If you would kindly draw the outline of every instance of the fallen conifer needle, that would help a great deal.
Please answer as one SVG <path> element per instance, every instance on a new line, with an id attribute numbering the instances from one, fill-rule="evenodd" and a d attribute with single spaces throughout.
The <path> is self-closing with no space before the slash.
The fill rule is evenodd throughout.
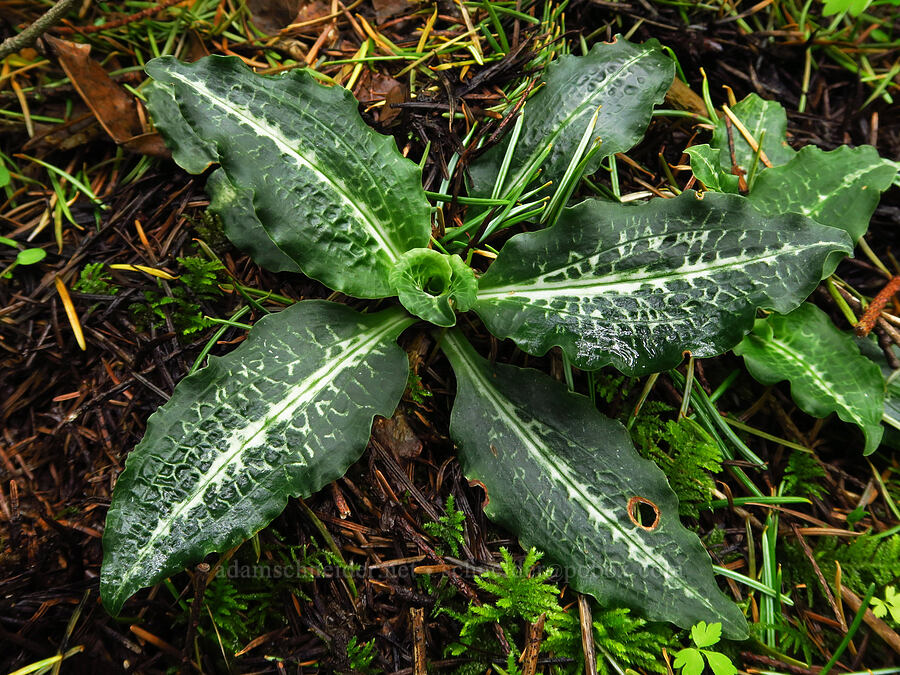
<path id="1" fill-rule="evenodd" d="M 59 277 L 55 277 L 54 281 L 58 292 L 61 299 L 77 342 L 82 351 L 86 351 L 86 343 L 81 325 L 73 303 L 66 287 Z"/>

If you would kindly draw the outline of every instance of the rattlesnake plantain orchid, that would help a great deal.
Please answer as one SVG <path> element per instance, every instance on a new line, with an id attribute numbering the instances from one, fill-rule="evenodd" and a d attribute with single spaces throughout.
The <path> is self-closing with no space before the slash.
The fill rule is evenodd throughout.
<path id="1" fill-rule="evenodd" d="M 308 496 L 342 475 L 367 446 L 374 415 L 391 416 L 407 384 L 409 362 L 395 340 L 412 324 L 431 323 L 456 376 L 457 388 L 450 429 L 465 475 L 487 487 L 486 515 L 567 568 L 571 587 L 607 602 L 639 608 L 646 616 L 688 627 L 701 620 L 722 622 L 727 636 L 740 639 L 748 634 L 744 615 L 716 586 L 709 557 L 698 538 L 679 522 L 676 499 L 659 468 L 636 454 L 625 428 L 542 372 L 489 362 L 478 354 L 456 323 L 458 313 L 472 310 L 492 333 L 537 356 L 557 346 L 574 367 L 590 370 L 611 364 L 626 374 L 641 375 L 676 366 L 686 351 L 701 358 L 731 349 L 751 329 L 758 307 L 786 313 L 798 306 L 853 246 L 847 233 L 793 212 L 757 210 L 743 195 L 687 192 L 630 205 L 592 198 L 567 208 L 565 196 L 528 202 L 543 182 L 566 186 L 639 141 L 674 76 L 673 63 L 654 41 L 638 46 L 620 38 L 581 57 L 565 56 L 545 68 L 543 87 L 529 99 L 508 138 L 470 166 L 472 203 L 500 205 L 507 222 L 537 203 L 534 230 L 511 237 L 480 279 L 459 255 L 461 233 L 447 233 L 442 252 L 430 247 L 432 208 L 422 187 L 420 169 L 399 153 L 393 141 L 367 127 L 349 91 L 320 84 L 307 70 L 258 77 L 236 58 L 209 56 L 189 65 L 164 56 L 149 63 L 148 108 L 179 164 L 190 173 L 210 172 L 206 188 L 232 242 L 269 270 L 299 272 L 353 298 L 385 299 L 378 311 L 360 312 L 335 302 L 304 300 L 258 321 L 241 346 L 181 381 L 170 400 L 152 415 L 116 486 L 105 529 L 101 591 L 106 608 L 116 614 L 131 595 L 215 551 L 225 550 L 252 536 L 281 512 L 290 496 Z"/>

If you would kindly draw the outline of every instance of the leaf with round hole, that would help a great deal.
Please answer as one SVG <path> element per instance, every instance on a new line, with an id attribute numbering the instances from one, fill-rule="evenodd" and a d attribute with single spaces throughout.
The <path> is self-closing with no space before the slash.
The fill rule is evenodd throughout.
<path id="1" fill-rule="evenodd" d="M 677 500 L 659 467 L 637 455 L 626 430 L 619 423 L 601 415 L 586 397 L 569 393 L 563 385 L 540 372 L 486 361 L 479 356 L 456 328 L 443 335 L 441 346 L 452 365 L 458 382 L 450 429 L 466 477 L 485 486 L 488 501 L 484 511 L 491 519 L 515 533 L 525 549 L 535 546 L 561 565 L 571 586 L 611 606 L 628 606 L 642 610 L 652 620 L 667 620 L 686 628 L 700 620 L 721 621 L 729 638 L 740 639 L 747 636 L 747 624 L 740 610 L 717 588 L 709 557 L 699 539 L 679 522 Z"/>

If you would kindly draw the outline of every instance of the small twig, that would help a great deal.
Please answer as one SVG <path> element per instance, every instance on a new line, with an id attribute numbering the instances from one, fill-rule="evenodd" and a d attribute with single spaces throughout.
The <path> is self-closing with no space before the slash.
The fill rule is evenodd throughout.
<path id="1" fill-rule="evenodd" d="M 847 627 L 845 620 L 838 608 L 834 595 L 814 557 L 813 552 L 794 523 L 791 527 L 807 558 L 810 562 L 819 581 L 821 586 L 825 592 L 826 598 L 841 626 L 842 630 L 846 633 Z"/>
<path id="2" fill-rule="evenodd" d="M 32 46 L 40 36 L 53 26 L 61 21 L 66 14 L 79 3 L 79 0 L 59 0 L 56 4 L 40 17 L 30 26 L 19 33 L 4 40 L 0 45 L 0 60 L 11 54 L 17 52 L 26 47 Z"/>
<path id="3" fill-rule="evenodd" d="M 427 675 L 426 664 L 426 645 L 424 623 L 424 609 L 420 607 L 414 607 L 409 609 L 412 623 L 414 666 L 413 671 L 414 675 Z"/>
<path id="4" fill-rule="evenodd" d="M 596 649 L 594 644 L 592 614 L 588 598 L 582 594 L 578 594 L 578 600 L 579 614 L 582 642 L 585 664 L 584 669 L 585 675 L 597 675 Z"/>
<path id="5" fill-rule="evenodd" d="M 723 105 L 722 107 L 727 119 L 735 126 L 754 153 L 759 151 L 759 158 L 768 169 L 773 166 L 766 154 L 760 147 L 759 143 L 755 139 L 749 131 L 731 110 L 727 105 Z"/>
<path id="6" fill-rule="evenodd" d="M 522 675 L 534 675 L 536 672 L 541 644 L 543 639 L 543 633 L 546 613 L 542 613 L 534 623 L 529 623 L 526 629 L 526 644 L 521 656 L 521 661 L 522 665 L 521 670 Z"/>
<path id="7" fill-rule="evenodd" d="M 68 35 L 73 34 L 88 34 L 118 28 L 134 22 L 138 22 L 174 5 L 179 4 L 185 0 L 164 0 L 155 6 L 147 8 L 135 13 L 123 16 L 107 23 L 80 27 L 75 27 L 65 26 L 57 28 L 55 32 Z"/>
<path id="8" fill-rule="evenodd" d="M 204 595 L 209 579 L 210 565 L 206 563 L 200 563 L 195 566 L 193 577 L 194 596 L 191 606 L 190 616 L 182 654 L 181 673 L 188 673 L 193 665 L 191 655 L 194 640 L 200 621 L 200 614 L 203 604 Z"/>
<path id="9" fill-rule="evenodd" d="M 900 361 L 894 352 L 893 347 L 894 343 L 888 334 L 877 325 L 875 330 L 879 345 L 880 346 L 889 366 L 892 370 L 896 370 L 900 369 Z"/>
<path id="10" fill-rule="evenodd" d="M 742 194 L 746 194 L 749 190 L 747 182 L 745 178 L 745 171 L 737 163 L 734 144 L 733 129 L 731 118 L 727 116 L 724 118 L 726 128 L 729 151 L 732 165 L 732 174 L 737 176 L 739 181 L 739 189 Z"/>
<path id="11" fill-rule="evenodd" d="M 875 614 L 867 608 L 862 620 L 873 630 L 896 652 L 900 655 L 900 636 L 883 621 L 874 615 Z M 862 600 L 846 587 L 842 585 L 840 590 L 844 602 L 854 611 L 858 611 L 862 604 Z"/>
<path id="12" fill-rule="evenodd" d="M 885 332 L 896 345 L 900 346 L 900 332 L 893 326 L 882 318 L 880 316 L 877 320 L 877 327 Z"/>

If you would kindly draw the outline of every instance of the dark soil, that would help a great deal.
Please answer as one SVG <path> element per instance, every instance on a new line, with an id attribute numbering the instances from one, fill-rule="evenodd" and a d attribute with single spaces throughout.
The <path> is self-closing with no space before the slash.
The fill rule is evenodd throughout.
<path id="1" fill-rule="evenodd" d="M 158 326 L 139 325 L 130 307 L 159 285 L 149 276 L 117 270 L 115 295 L 71 293 L 88 343 L 85 352 L 76 345 L 53 279 L 59 275 L 71 283 L 86 262 L 132 263 L 177 270 L 176 257 L 195 254 L 198 235 L 214 246 L 232 276 L 245 285 L 295 299 L 329 297 L 329 290 L 295 275 L 267 273 L 204 228 L 203 178 L 190 177 L 169 161 L 157 161 L 136 183 L 120 180 L 141 158 L 135 154 L 124 171 L 109 175 L 99 194 L 108 206 L 98 225 L 83 198 L 73 203 L 72 214 L 83 229 L 65 226 L 61 252 L 53 244 L 52 223 L 34 240 L 50 253 L 41 264 L 16 269 L 12 280 L 0 280 L 0 671 L 11 671 L 80 644 L 84 650 L 61 665 L 64 673 L 197 671 L 226 672 L 203 602 L 195 602 L 219 556 L 154 588 L 139 592 L 114 619 L 98 603 L 102 529 L 112 488 L 129 450 L 140 440 L 148 416 L 165 401 L 211 337 L 210 329 L 182 338 L 171 316 Z M 246 610 L 246 622 L 258 629 L 244 656 L 228 658 L 235 672 L 347 672 L 347 643 L 375 638 L 377 667 L 386 672 L 413 673 L 414 625 L 410 608 L 425 608 L 424 636 L 432 669 L 466 662 L 444 657 L 443 647 L 458 637 L 459 626 L 447 616 L 430 616 L 438 591 L 427 591 L 418 580 L 427 574 L 438 588 L 454 587 L 463 598 L 480 594 L 471 577 L 493 566 L 500 546 L 519 548 L 507 535 L 487 523 L 480 507 L 484 495 L 461 475 L 447 432 L 454 382 L 427 333 L 408 332 L 402 341 L 429 396 L 415 401 L 408 391 L 399 410 L 408 430 L 395 420 L 378 428 L 365 454 L 344 479 L 306 501 L 351 564 L 359 599 L 332 563 L 306 583 L 259 581 L 259 611 Z M 817 50 L 804 114 L 797 113 L 807 43 L 793 38 L 742 32 L 735 21 L 707 10 L 692 9 L 688 27 L 675 8 L 637 0 L 630 2 L 573 1 L 567 11 L 568 38 L 606 39 L 637 26 L 632 41 L 654 38 L 673 49 L 693 89 L 699 93 L 702 67 L 710 80 L 715 103 L 725 101 L 724 84 L 740 99 L 751 91 L 787 107 L 792 145 L 874 144 L 883 156 L 900 160 L 900 106 L 878 99 L 863 108 L 872 88 Z M 786 387 L 775 387 L 754 411 L 754 426 L 814 446 L 827 471 L 828 493 L 809 508 L 782 512 L 781 531 L 817 524 L 845 529 L 845 517 L 872 479 L 867 463 L 846 452 L 848 429 L 835 422 L 823 424 L 795 410 Z M 466 131 L 463 120 L 450 127 L 440 113 L 464 99 L 476 115 L 484 101 L 496 99 L 495 87 L 522 76 L 531 37 L 523 28 L 517 57 L 474 73 L 467 83 L 449 82 L 434 99 L 365 115 L 418 161 L 428 140 L 433 144 L 424 172 L 427 189 L 437 189 L 446 164 Z M 82 142 L 60 149 L 48 141 L 29 141 L 20 123 L 0 125 L 2 152 L 50 157 L 57 166 L 95 165 L 116 155 L 116 146 L 93 125 Z M 284 514 L 258 536 L 263 564 L 324 547 L 322 537 L 299 501 L 292 500 Z M 658 118 L 631 157 L 658 174 L 661 154 L 674 166 L 694 132 L 688 120 Z M 421 525 L 439 516 L 450 493 L 465 516 L 466 548 L 451 560 L 436 554 Z M 892 190 L 875 214 L 867 241 L 884 260 L 899 248 L 900 192 Z M 746 520 L 727 508 L 699 520 L 700 533 L 724 527 L 725 540 L 713 555 L 745 554 Z M 535 360 L 488 336 L 480 325 L 468 326 L 482 352 L 562 376 L 557 355 Z M 864 630 L 841 662 L 852 668 L 883 667 L 900 661 Z M 32 206 L 14 210 L 0 206 L 3 234 L 30 232 L 50 195 L 35 188 Z M 398 43 L 420 28 L 421 17 L 403 19 L 402 13 L 379 22 L 369 1 L 354 9 Z M 776 486 L 786 461 L 783 446 L 754 437 L 747 441 L 770 465 L 757 484 Z M 866 294 L 875 294 L 884 282 L 866 261 L 849 261 L 838 272 Z M 719 404 L 732 412 L 746 411 L 765 391 L 744 373 L 735 392 Z M 37 3 L 0 3 L 14 9 L 0 35 L 13 34 L 10 24 L 29 23 L 45 8 Z M 72 91 L 54 91 L 32 102 L 32 114 L 58 115 Z M 772 660 L 747 645 L 742 667 L 812 673 Z M 740 363 L 730 356 L 702 362 L 702 375 L 716 383 Z M 360 43 L 348 21 L 339 20 L 337 45 L 351 56 Z M 255 566 L 256 556 L 250 543 L 224 557 L 223 565 Z M 232 292 L 204 308 L 213 316 L 227 316 L 242 300 Z M 224 354 L 243 338 L 243 329 L 227 328 L 212 351 Z M 835 627 L 796 608 L 798 620 L 818 635 Z M 660 185 L 663 179 L 628 171 L 621 177 L 624 189 L 643 189 L 636 178 Z M 355 92 L 364 101 L 385 97 L 370 77 Z M 656 395 L 677 406 L 681 395 L 664 376 Z M 826 293 L 813 298 L 846 328 Z M 12 261 L 13 253 L 0 249 L 0 269 Z M 16 110 L 15 98 L 3 90 L 3 105 Z M 91 7 L 81 25 L 103 13 Z M 454 15 L 454 5 L 441 2 L 441 13 Z M 319 34 L 298 37 L 309 48 Z M 723 489 L 740 489 L 724 475 Z M 502 660 L 503 643 L 498 639 L 494 655 Z M 890 524 L 866 523 L 880 531 Z"/>

